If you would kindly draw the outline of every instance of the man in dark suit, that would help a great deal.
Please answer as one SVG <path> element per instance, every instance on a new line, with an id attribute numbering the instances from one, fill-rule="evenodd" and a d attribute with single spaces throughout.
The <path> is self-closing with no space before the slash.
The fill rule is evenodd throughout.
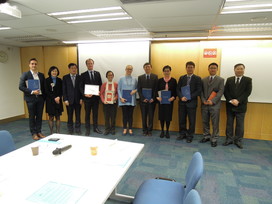
<path id="1" fill-rule="evenodd" d="M 83 102 L 82 97 L 82 95 L 80 91 L 80 84 L 81 80 L 80 75 L 77 74 L 78 68 L 76 64 L 72 63 L 71 62 L 68 66 L 69 70 L 70 73 L 64 76 L 63 79 L 63 100 L 66 106 L 67 110 L 68 120 L 67 125 L 69 134 L 73 134 L 75 129 L 76 134 L 81 134 L 81 119 L 80 115 L 81 111 L 81 106 Z M 74 129 L 73 120 L 73 115 L 75 111 L 75 127 Z"/>
<path id="2" fill-rule="evenodd" d="M 140 105 L 142 117 L 142 121 L 143 135 L 146 136 L 152 136 L 153 124 L 154 113 L 155 107 L 155 102 L 157 94 L 157 90 L 158 76 L 152 73 L 151 74 L 152 69 L 152 65 L 149 63 L 145 63 L 143 66 L 145 73 L 145 74 L 139 76 L 138 79 L 138 88 L 137 86 L 139 96 L 140 98 Z M 143 90 L 145 92 L 150 92 L 150 98 L 148 98 L 143 94 Z M 148 119 L 148 124 L 147 122 Z"/>
<path id="3" fill-rule="evenodd" d="M 178 110 L 179 118 L 179 136 L 176 140 L 181 140 L 185 138 L 186 138 L 187 143 L 191 143 L 192 142 L 195 131 L 196 115 L 197 103 L 197 99 L 201 92 L 201 78 L 198 76 L 194 74 L 195 66 L 194 62 L 190 61 L 186 63 L 186 70 L 187 74 L 180 77 L 178 82 L 177 89 L 177 94 L 179 98 L 179 106 Z M 190 93 L 191 99 L 189 100 L 180 89 L 185 86 L 189 86 Z M 187 129 L 186 123 L 187 117 L 188 115 L 189 123 L 189 129 Z"/>
<path id="4" fill-rule="evenodd" d="M 224 95 L 226 99 L 227 122 L 226 127 L 226 142 L 222 145 L 226 146 L 234 143 L 237 147 L 241 149 L 243 148 L 242 141 L 244 134 L 244 120 L 247 109 L 248 97 L 250 96 L 252 89 L 252 79 L 248 77 L 244 76 L 245 65 L 238 63 L 234 67 L 235 76 L 229 77 L 226 82 L 225 87 Z M 236 119 L 235 130 L 234 129 L 234 119 Z"/>
<path id="5" fill-rule="evenodd" d="M 29 65 L 30 71 L 26 72 L 24 72 L 20 78 L 19 87 L 19 88 L 24 94 L 24 98 L 26 102 L 28 108 L 29 116 L 29 125 L 30 131 L 34 140 L 37 140 L 41 138 L 44 138 L 46 136 L 41 132 L 42 122 L 42 117 L 44 105 L 45 97 L 45 87 L 44 89 L 45 79 L 44 74 L 39 72 L 37 67 L 38 61 L 34 58 L 33 58 L 29 60 Z M 28 89 L 28 80 L 34 80 L 32 79 L 39 80 L 39 89 L 32 90 L 30 87 Z"/>
<path id="6" fill-rule="evenodd" d="M 95 95 L 87 94 L 84 93 L 86 84 L 93 85 L 99 85 L 99 89 L 101 88 L 102 82 L 100 73 L 98 71 L 94 71 L 93 67 L 95 62 L 91 59 L 87 59 L 86 62 L 85 61 L 88 70 L 85 72 L 81 74 L 81 82 L 80 89 L 83 96 L 84 103 L 85 107 L 85 120 L 86 134 L 85 134 L 87 137 L 90 133 L 90 117 L 91 111 L 92 109 L 93 117 L 93 124 L 94 132 L 99 133 L 97 134 L 102 134 L 102 133 L 98 128 L 98 111 L 100 98 L 99 95 Z"/>
<path id="7" fill-rule="evenodd" d="M 214 63 L 212 63 L 208 66 L 208 70 L 210 75 L 202 79 L 202 85 L 201 100 L 202 104 L 201 107 L 202 113 L 203 135 L 203 139 L 199 142 L 204 143 L 210 141 L 211 141 L 211 146 L 216 148 L 217 144 L 217 140 L 219 136 L 219 124 L 220 114 L 221 102 L 221 98 L 224 92 L 224 79 L 216 75 L 218 70 L 218 64 Z M 211 135 L 210 131 L 210 119 L 212 122 L 212 128 L 213 130 Z"/>

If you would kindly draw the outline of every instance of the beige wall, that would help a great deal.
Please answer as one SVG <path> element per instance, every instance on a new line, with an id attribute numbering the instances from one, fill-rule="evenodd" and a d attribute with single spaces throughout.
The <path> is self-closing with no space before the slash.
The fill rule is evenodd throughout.
<path id="1" fill-rule="evenodd" d="M 185 68 L 185 63 L 188 61 L 194 61 L 196 64 L 195 74 L 203 77 L 208 75 L 207 67 L 210 62 L 217 62 L 220 66 L 221 55 L 221 51 L 218 47 L 216 58 L 203 58 L 203 53 L 204 45 L 198 42 L 175 42 L 171 43 L 151 43 L 151 61 L 153 68 L 153 72 L 159 76 L 159 78 L 162 77 L 162 67 L 168 64 L 172 67 L 172 76 L 178 80 L 180 76 L 186 73 Z M 67 65 L 72 62 L 77 63 L 77 50 L 76 46 L 52 46 L 48 47 L 31 47 L 21 48 L 21 59 L 22 71 L 28 71 L 28 60 L 33 57 L 37 58 L 39 62 L 39 70 L 44 73 L 47 78 L 47 72 L 50 66 L 57 66 L 60 70 L 60 77 L 68 73 Z M 272 128 L 271 124 L 272 118 L 272 104 L 253 103 L 249 103 L 245 123 L 245 138 L 249 138 L 267 140 L 272 140 Z M 221 108 L 220 133 L 221 137 L 225 135 L 225 129 L 226 117 L 225 104 L 223 103 Z M 178 131 L 178 104 L 176 99 L 174 106 L 173 119 L 170 129 L 174 131 Z M 133 123 L 134 127 L 141 128 L 141 117 L 139 105 L 134 109 L 134 121 Z M 201 134 L 202 130 L 200 105 L 197 110 L 197 116 L 196 133 Z M 122 127 L 122 113 L 121 108 L 118 108 L 116 125 Z M 103 109 L 102 104 L 100 104 L 99 113 L 99 124 L 104 125 Z M 154 129 L 160 129 L 158 118 L 157 107 L 154 118 Z M 66 109 L 61 118 L 62 121 L 67 121 Z M 82 111 L 82 120 L 84 123 L 84 105 Z M 44 114 L 45 121 L 47 118 L 46 114 Z M 206 45 L 205 43 L 205 48 L 210 48 Z M 217 48 L 213 46 L 212 48 Z"/>

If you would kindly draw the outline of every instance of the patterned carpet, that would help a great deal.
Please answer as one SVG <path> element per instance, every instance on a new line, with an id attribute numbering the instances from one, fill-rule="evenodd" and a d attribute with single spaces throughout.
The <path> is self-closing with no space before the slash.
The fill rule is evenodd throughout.
<path id="1" fill-rule="evenodd" d="M 124 194 L 135 195 L 138 187 L 145 179 L 152 178 L 159 176 L 172 178 L 179 182 L 184 183 L 185 173 L 193 153 L 197 151 L 201 152 L 203 156 L 205 165 L 204 174 L 197 186 L 197 189 L 201 196 L 203 204 L 272 204 L 272 141 L 251 140 L 247 139 L 244 140 L 244 149 L 239 149 L 233 145 L 225 147 L 221 145 L 224 141 L 224 137 L 219 138 L 219 145 L 212 149 L 209 143 L 199 143 L 201 136 L 195 136 L 193 142 L 189 144 L 184 141 L 176 141 L 177 132 L 171 132 L 171 139 L 159 138 L 160 131 L 153 131 L 153 137 L 145 137 L 141 135 L 141 129 L 134 130 L 135 136 L 121 136 L 122 129 L 117 127 L 117 132 L 115 136 L 110 135 L 106 136 L 90 133 L 94 136 L 141 143 L 145 144 L 144 149 L 122 180 L 118 187 L 118 192 Z M 4 123 L 0 124 L 0 130 L 7 130 L 11 132 L 14 137 L 17 149 L 33 141 L 29 133 L 28 123 L 28 119 L 22 119 L 14 122 Z M 43 123 L 43 133 L 49 135 L 49 129 L 45 120 Z M 67 134 L 66 123 L 62 123 L 61 133 Z M 116 204 L 120 202 L 108 200 L 105 204 Z"/>

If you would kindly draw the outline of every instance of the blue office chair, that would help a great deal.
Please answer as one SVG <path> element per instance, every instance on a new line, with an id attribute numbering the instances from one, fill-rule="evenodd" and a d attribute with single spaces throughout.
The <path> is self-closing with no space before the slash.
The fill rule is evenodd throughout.
<path id="1" fill-rule="evenodd" d="M 0 156 L 1 156 L 10 152 L 16 149 L 15 146 L 12 136 L 9 132 L 5 130 L 1 130 L 0 133 Z"/>
<path id="2" fill-rule="evenodd" d="M 184 185 L 180 183 L 173 181 L 169 179 L 161 179 L 163 178 L 155 179 L 149 179 L 143 182 L 136 193 L 134 199 L 133 204 L 183 204 L 186 197 L 189 192 L 194 189 L 201 177 L 203 173 L 204 165 L 203 159 L 201 153 L 197 152 L 194 154 L 187 170 L 185 180 L 186 184 Z"/>
<path id="3" fill-rule="evenodd" d="M 194 189 L 192 189 L 188 194 L 185 199 L 183 204 L 202 204 L 200 196 L 198 192 Z"/>

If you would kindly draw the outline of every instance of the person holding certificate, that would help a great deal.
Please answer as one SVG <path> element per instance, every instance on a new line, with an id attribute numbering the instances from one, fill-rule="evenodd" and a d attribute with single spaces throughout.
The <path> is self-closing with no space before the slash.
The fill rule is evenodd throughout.
<path id="1" fill-rule="evenodd" d="M 176 91 L 177 83 L 176 79 L 171 77 L 171 66 L 167 65 L 163 67 L 163 73 L 164 77 L 160 78 L 158 81 L 158 95 L 157 99 L 159 102 L 159 118 L 161 126 L 161 132 L 160 137 L 163 138 L 163 137 L 170 138 L 169 132 L 170 122 L 172 121 L 173 103 L 176 97 Z M 166 124 L 166 134 L 164 131 L 164 124 Z"/>
<path id="2" fill-rule="evenodd" d="M 179 106 L 178 110 L 179 120 L 179 137 L 177 137 L 177 140 L 181 140 L 185 138 L 187 143 L 191 143 L 192 142 L 195 131 L 197 101 L 199 95 L 200 97 L 202 84 L 200 77 L 194 74 L 195 67 L 195 63 L 191 61 L 190 61 L 186 63 L 186 72 L 188 73 L 180 77 L 178 82 L 177 89 L 177 94 L 179 98 Z M 188 115 L 189 123 L 189 129 L 187 129 L 187 125 L 186 123 L 187 117 Z"/>
<path id="3" fill-rule="evenodd" d="M 100 96 L 99 95 L 99 91 L 100 87 L 102 84 L 101 76 L 99 72 L 94 70 L 93 65 L 94 67 L 94 60 L 92 59 L 87 59 L 85 62 L 88 70 L 85 72 L 81 74 L 81 80 L 80 90 L 83 96 L 84 105 L 85 109 L 85 125 L 86 131 L 85 135 L 88 136 L 90 135 L 90 115 L 92 110 L 93 120 L 93 131 L 99 134 L 103 134 L 102 133 L 98 128 L 98 113 Z"/>
<path id="4" fill-rule="evenodd" d="M 217 140 L 219 136 L 219 124 L 220 114 L 221 102 L 221 98 L 224 92 L 224 79 L 221 77 L 216 75 L 218 70 L 218 64 L 216 63 L 212 63 L 208 65 L 209 76 L 206 77 L 202 79 L 202 83 L 201 102 L 202 102 L 201 107 L 202 116 L 203 132 L 203 137 L 200 141 L 200 143 L 205 143 L 209 141 L 211 142 L 211 147 L 216 147 L 217 145 Z M 212 123 L 212 134 L 210 131 L 210 120 Z"/>
<path id="5" fill-rule="evenodd" d="M 126 135 L 128 134 L 132 136 L 133 136 L 132 126 L 133 122 L 133 114 L 134 108 L 136 105 L 136 101 L 137 83 L 137 79 L 131 75 L 133 71 L 133 66 L 131 65 L 127 65 L 125 70 L 126 74 L 125 76 L 121 77 L 118 83 L 118 94 L 119 98 L 118 105 L 122 108 L 123 124 L 123 131 L 122 135 Z"/>
<path id="6" fill-rule="evenodd" d="M 117 104 L 116 102 L 118 98 L 117 89 L 118 91 L 118 84 L 115 82 L 113 82 L 114 74 L 112 71 L 107 71 L 106 76 L 106 78 L 109 80 L 101 85 L 100 97 L 103 104 L 103 108 L 105 121 L 105 130 L 104 135 L 108 135 L 110 133 L 113 135 L 115 135 L 115 124 L 117 109 Z"/>
<path id="7" fill-rule="evenodd" d="M 59 73 L 59 69 L 57 67 L 53 66 L 49 69 L 48 73 L 49 77 L 45 80 L 46 103 L 46 113 L 48 113 L 49 118 L 48 122 L 50 130 L 50 133 L 52 134 L 55 132 L 53 131 L 54 125 L 54 116 L 56 120 L 56 132 L 60 134 L 60 115 L 61 117 L 63 111 L 62 94 L 62 80 L 58 77 Z"/>
<path id="8" fill-rule="evenodd" d="M 155 104 L 157 94 L 157 90 L 158 76 L 155 74 L 151 73 L 152 71 L 152 65 L 148 62 L 143 65 L 143 68 L 145 72 L 145 74 L 138 76 L 138 91 L 140 99 L 140 105 L 142 117 L 142 121 L 143 135 L 146 136 L 152 136 L 153 125 L 153 121 L 155 108 L 156 102 Z"/>
<path id="9" fill-rule="evenodd" d="M 26 102 L 28 110 L 29 116 L 29 125 L 30 131 L 34 140 L 40 140 L 38 139 L 43 138 L 46 136 L 41 132 L 42 124 L 42 117 L 44 105 L 45 96 L 45 91 L 44 87 L 45 79 L 44 74 L 40 72 L 38 72 L 38 62 L 36 58 L 33 58 L 29 60 L 29 71 L 23 73 L 21 77 L 20 76 L 19 88 L 24 94 L 24 99 Z M 34 85 L 36 84 L 37 86 Z"/>

